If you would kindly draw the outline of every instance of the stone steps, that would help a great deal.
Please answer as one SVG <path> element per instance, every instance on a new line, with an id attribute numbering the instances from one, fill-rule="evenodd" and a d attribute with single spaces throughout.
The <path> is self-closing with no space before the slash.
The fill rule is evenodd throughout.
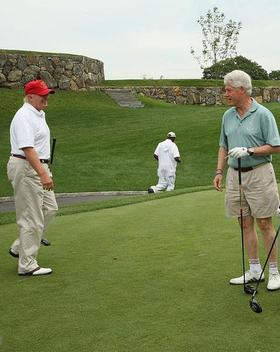
<path id="1" fill-rule="evenodd" d="M 109 96 L 115 101 L 116 101 L 118 105 L 122 107 L 137 108 L 143 108 L 144 104 L 135 97 L 130 89 L 121 89 L 117 88 L 119 89 L 105 89 L 105 93 Z"/>

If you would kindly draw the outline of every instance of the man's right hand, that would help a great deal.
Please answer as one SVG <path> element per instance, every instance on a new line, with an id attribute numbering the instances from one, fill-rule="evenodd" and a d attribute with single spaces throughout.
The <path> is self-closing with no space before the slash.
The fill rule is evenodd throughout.
<path id="1" fill-rule="evenodd" d="M 47 190 L 51 190 L 55 187 L 54 186 L 53 180 L 48 173 L 48 172 L 43 166 L 40 161 L 39 157 L 37 153 L 33 147 L 22 148 L 25 154 L 25 156 L 28 162 L 29 162 L 40 178 L 41 183 L 43 187 L 43 189 Z"/>
<path id="2" fill-rule="evenodd" d="M 41 175 L 40 176 L 40 180 L 42 184 L 43 188 L 43 189 L 48 190 L 52 190 L 54 187 L 54 183 L 52 178 L 45 172 Z"/>
<path id="3" fill-rule="evenodd" d="M 223 191 L 222 186 L 222 181 L 223 175 L 219 174 L 217 174 L 214 179 L 213 182 L 214 187 L 217 191 L 221 192 Z"/>

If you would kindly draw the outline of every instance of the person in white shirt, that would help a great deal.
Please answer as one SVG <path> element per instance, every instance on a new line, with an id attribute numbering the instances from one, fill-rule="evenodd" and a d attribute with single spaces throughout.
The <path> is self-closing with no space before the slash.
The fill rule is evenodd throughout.
<path id="1" fill-rule="evenodd" d="M 177 163 L 181 162 L 180 155 L 178 148 L 174 141 L 175 141 L 176 135 L 174 132 L 168 132 L 166 140 L 158 144 L 154 153 L 154 157 L 158 162 L 158 178 L 159 176 L 158 185 L 152 186 L 148 189 L 148 193 L 155 193 L 166 190 L 167 191 L 173 191 L 175 187 L 176 171 Z"/>
<path id="2" fill-rule="evenodd" d="M 51 274 L 53 269 L 40 267 L 36 259 L 40 246 L 42 236 L 50 222 L 56 214 L 58 209 L 53 190 L 54 185 L 52 175 L 48 166 L 50 158 L 50 131 L 46 122 L 44 110 L 48 105 L 48 100 L 49 94 L 54 93 L 53 89 L 49 89 L 44 81 L 40 80 L 35 80 L 27 83 L 24 88 L 25 93 L 24 104 L 16 113 L 11 123 L 10 130 L 11 155 L 8 162 L 7 169 L 8 177 L 13 187 L 14 191 L 16 214 L 16 218 L 19 229 L 19 236 L 12 245 L 9 252 L 12 256 L 19 258 L 18 263 L 18 275 L 30 275 L 34 276 Z"/>

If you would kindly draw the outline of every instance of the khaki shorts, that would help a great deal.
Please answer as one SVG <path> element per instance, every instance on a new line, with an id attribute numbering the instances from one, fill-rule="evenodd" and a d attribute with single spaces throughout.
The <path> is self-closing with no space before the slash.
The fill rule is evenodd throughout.
<path id="1" fill-rule="evenodd" d="M 248 216 L 250 215 L 255 218 L 266 218 L 274 215 L 279 205 L 279 201 L 278 188 L 273 167 L 271 163 L 267 163 L 257 167 L 251 171 L 245 172 L 241 172 L 242 206 L 242 212 L 243 216 Z M 228 170 L 226 180 L 226 190 L 225 203 L 226 215 L 230 217 L 240 216 L 240 201 L 239 184 L 238 171 L 237 171 L 230 167 Z"/>

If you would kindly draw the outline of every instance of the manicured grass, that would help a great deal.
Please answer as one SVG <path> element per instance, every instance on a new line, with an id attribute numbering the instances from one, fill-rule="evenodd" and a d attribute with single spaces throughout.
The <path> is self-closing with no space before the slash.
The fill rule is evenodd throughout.
<path id="1" fill-rule="evenodd" d="M 238 225 L 232 220 L 226 219 L 223 214 L 223 194 L 213 191 L 204 191 L 161 199 L 115 208 L 73 215 L 58 217 L 49 229 L 49 237 L 53 246 L 41 248 L 39 258 L 41 265 L 51 266 L 55 272 L 51 276 L 38 278 L 21 278 L 16 275 L 16 260 L 7 254 L 7 249 L 17 233 L 16 225 L 1 225 L 0 272 L 2 282 L 1 289 L 1 338 L 3 351 L 10 352 L 20 351 L 61 352 L 77 351 L 116 352 L 171 352 L 209 352 L 278 351 L 278 332 L 279 292 L 269 293 L 262 284 L 257 298 L 263 308 L 263 313 L 255 314 L 250 309 L 248 303 L 250 297 L 242 292 L 242 287 L 233 287 L 228 284 L 229 277 L 241 274 L 240 233 Z"/>
<path id="2" fill-rule="evenodd" d="M 158 142 L 164 139 L 168 131 L 175 130 L 178 136 L 177 141 L 183 161 L 178 167 L 177 180 L 177 188 L 182 188 L 200 185 L 210 185 L 216 162 L 216 155 L 221 116 L 226 107 L 206 108 L 195 106 L 177 106 L 144 98 L 145 108 L 141 109 L 133 109 L 121 108 L 103 93 L 93 92 L 59 92 L 50 97 L 47 117 L 52 133 L 57 139 L 54 164 L 53 168 L 57 192 L 99 191 L 112 190 L 144 190 L 157 181 L 156 169 L 157 164 L 153 157 L 153 153 Z M 1 99 L 4 103 L 1 108 L 0 117 L 1 128 L 0 133 L 0 194 L 4 196 L 13 194 L 6 177 L 6 164 L 9 153 L 9 125 L 12 117 L 22 101 L 21 92 L 1 89 L 0 93 Z M 200 166 L 205 162 L 203 170 Z"/>
<path id="3" fill-rule="evenodd" d="M 167 132 L 173 129 L 177 134 L 177 142 L 182 158 L 182 162 L 178 167 L 176 185 L 177 189 L 196 186 L 207 186 L 211 185 L 216 164 L 221 118 L 227 107 L 178 106 L 146 98 L 142 98 L 146 108 L 140 109 L 121 108 L 102 92 L 68 92 L 58 91 L 55 95 L 50 97 L 47 117 L 52 133 L 57 139 L 54 164 L 53 168 L 56 188 L 56 192 L 103 191 L 110 190 L 144 190 L 157 181 L 156 169 L 157 164 L 153 157 L 153 153 L 158 142 L 164 139 Z M 6 164 L 10 150 L 9 141 L 9 124 L 14 114 L 21 105 L 22 101 L 22 91 L 0 89 L 1 106 L 0 111 L 0 196 L 12 195 L 12 190 L 6 176 Z M 268 106 L 274 113 L 278 121 L 280 117 L 280 104 L 274 103 Z M 276 166 L 277 177 L 280 172 Z"/>
<path id="4" fill-rule="evenodd" d="M 88 212 L 97 210 L 117 207 L 132 204 L 134 204 L 147 201 L 147 200 L 156 199 L 166 198 L 181 194 L 189 193 L 198 192 L 202 190 L 212 189 L 212 186 L 201 186 L 199 187 L 191 187 L 184 189 L 178 189 L 171 192 L 164 192 L 153 194 L 148 194 L 139 196 L 119 197 L 114 198 L 109 200 L 104 200 L 88 202 L 75 204 L 67 205 L 60 207 L 57 216 L 69 215 L 84 212 Z M 12 212 L 0 212 L 0 225 L 15 223 L 16 219 L 15 212 L 11 211 Z"/>

